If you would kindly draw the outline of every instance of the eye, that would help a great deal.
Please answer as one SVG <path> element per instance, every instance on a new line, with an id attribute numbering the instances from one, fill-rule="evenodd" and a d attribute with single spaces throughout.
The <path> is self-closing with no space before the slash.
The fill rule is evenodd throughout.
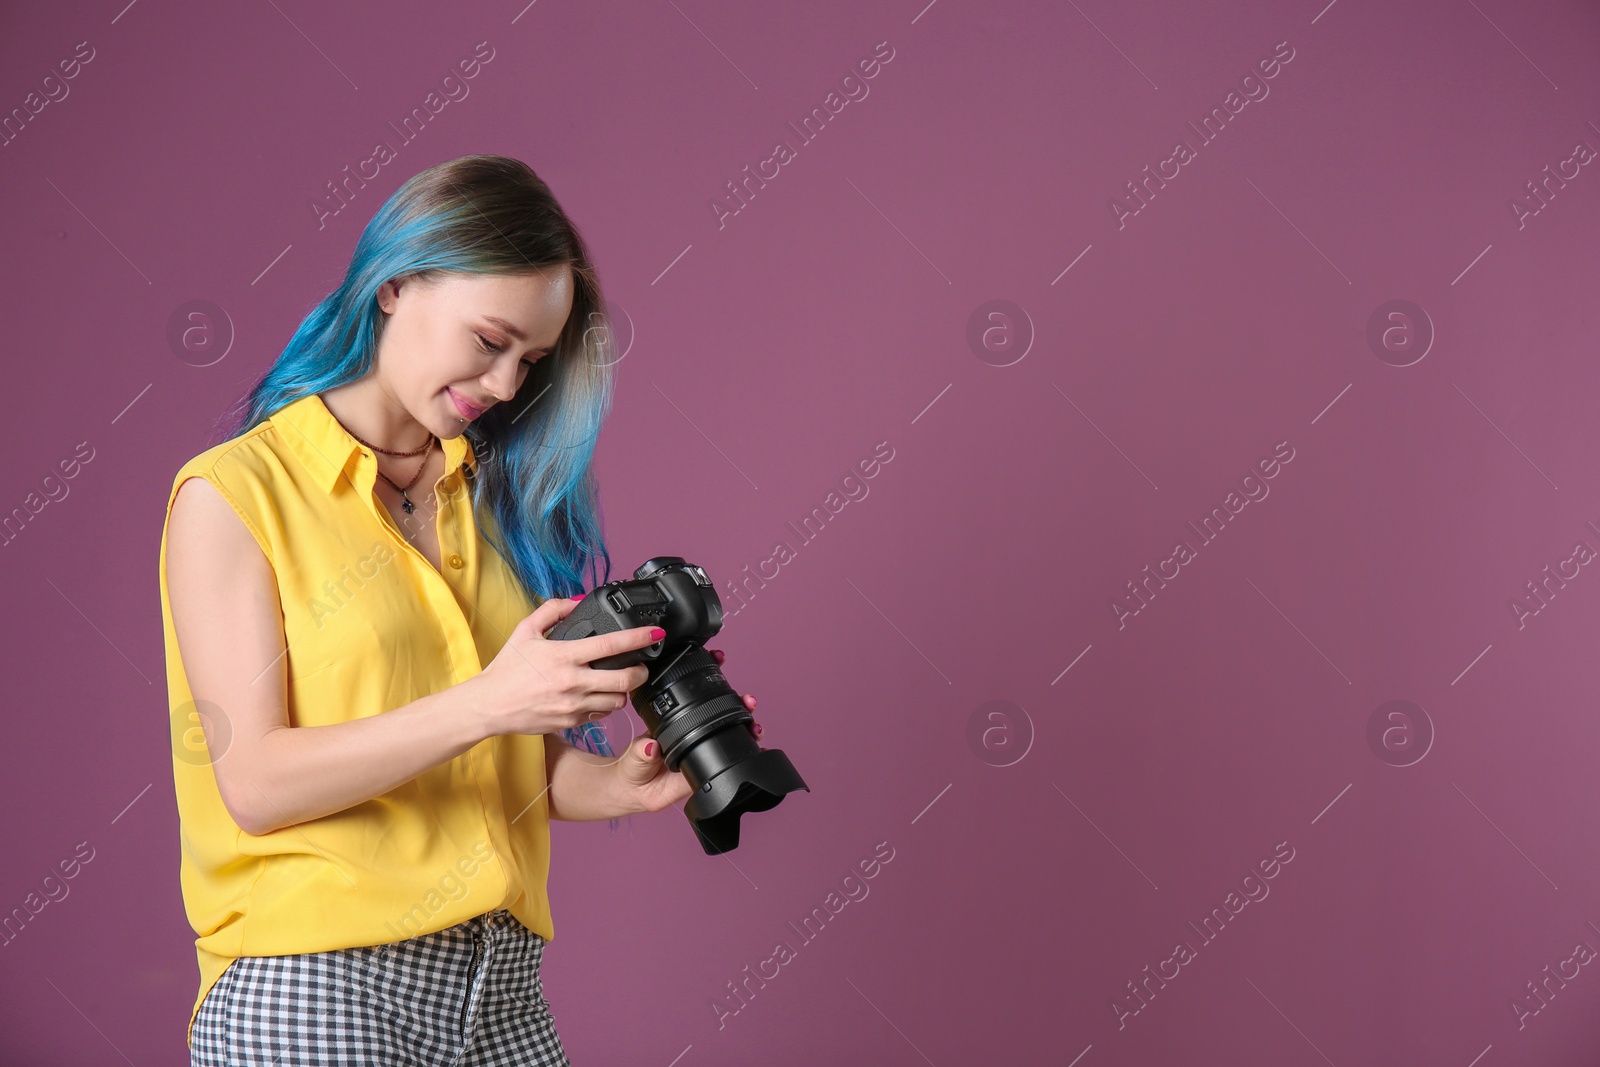
<path id="1" fill-rule="evenodd" d="M 503 351 L 503 347 L 494 344 L 488 341 L 480 334 L 474 334 L 477 340 L 480 348 L 485 351 L 491 353 L 498 353 Z"/>

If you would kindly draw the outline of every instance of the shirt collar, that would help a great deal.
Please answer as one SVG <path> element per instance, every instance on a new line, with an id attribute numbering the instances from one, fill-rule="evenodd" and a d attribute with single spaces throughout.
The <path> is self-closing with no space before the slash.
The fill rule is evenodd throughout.
<path id="1" fill-rule="evenodd" d="M 277 410 L 269 420 L 283 436 L 287 444 L 317 480 L 318 486 L 330 494 L 341 477 L 346 476 L 353 459 L 362 453 L 363 447 L 330 412 L 319 394 L 313 393 L 293 401 Z M 464 433 L 455 437 L 441 439 L 447 474 L 462 466 L 476 472 L 478 461 Z"/>

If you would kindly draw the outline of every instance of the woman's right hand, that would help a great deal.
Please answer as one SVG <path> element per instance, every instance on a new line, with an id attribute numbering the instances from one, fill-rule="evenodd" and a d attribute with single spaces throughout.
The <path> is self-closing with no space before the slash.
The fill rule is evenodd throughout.
<path id="1" fill-rule="evenodd" d="M 577 599 L 548 599 L 516 625 L 499 653 L 470 683 L 477 688 L 481 711 L 491 736 L 510 733 L 531 734 L 551 733 L 602 718 L 625 706 L 630 692 L 647 682 L 650 670 L 642 664 L 620 669 L 595 669 L 588 665 L 598 659 L 650 646 L 666 634 L 658 627 L 641 627 L 574 640 L 549 640 L 543 634 L 575 609 Z"/>

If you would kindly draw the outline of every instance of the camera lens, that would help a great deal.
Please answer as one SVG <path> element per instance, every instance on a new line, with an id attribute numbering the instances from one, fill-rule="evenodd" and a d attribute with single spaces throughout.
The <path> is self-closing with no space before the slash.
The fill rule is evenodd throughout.
<path id="1" fill-rule="evenodd" d="M 789 791 L 809 788 L 781 750 L 762 750 L 745 726 L 755 721 L 743 701 L 726 680 L 712 655 L 699 644 L 688 644 L 677 660 L 660 669 L 649 688 L 650 700 L 641 702 L 641 712 L 661 745 L 667 768 L 681 771 L 694 790 L 685 811 L 706 853 L 716 855 L 738 847 L 739 817 L 743 812 L 765 811 L 777 805 Z"/>
<path id="2" fill-rule="evenodd" d="M 714 657 L 700 645 L 688 645 L 675 660 L 659 670 L 644 694 L 660 723 L 654 731 L 669 767 L 674 767 L 683 754 L 705 738 L 735 724 L 754 722 L 751 714 L 723 675 Z"/>

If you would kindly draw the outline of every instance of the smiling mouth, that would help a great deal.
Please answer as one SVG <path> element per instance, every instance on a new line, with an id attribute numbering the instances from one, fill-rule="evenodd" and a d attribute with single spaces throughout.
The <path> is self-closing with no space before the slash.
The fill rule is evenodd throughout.
<path id="1" fill-rule="evenodd" d="M 467 401 L 452 389 L 447 386 L 447 391 L 458 410 L 462 415 L 470 419 L 475 419 L 483 414 L 487 407 L 479 407 Z"/>

